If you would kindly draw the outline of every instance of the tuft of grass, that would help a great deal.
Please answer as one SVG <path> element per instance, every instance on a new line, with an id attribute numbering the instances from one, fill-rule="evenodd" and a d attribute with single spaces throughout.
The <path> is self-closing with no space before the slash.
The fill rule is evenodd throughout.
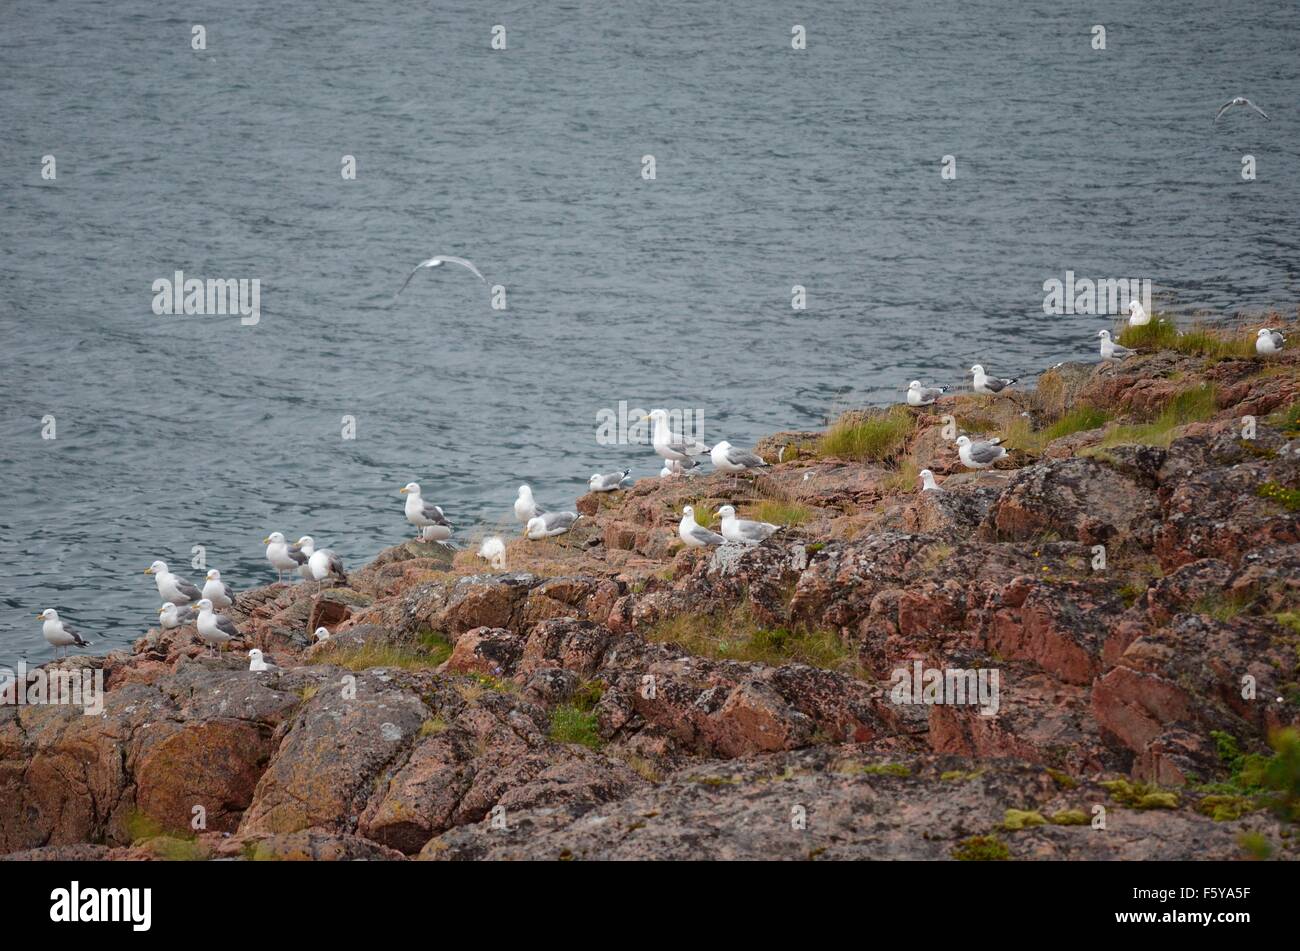
<path id="1" fill-rule="evenodd" d="M 1257 496 L 1272 501 L 1290 511 L 1300 511 L 1300 490 L 1291 489 L 1274 482 L 1266 482 L 1257 489 Z"/>
<path id="2" fill-rule="evenodd" d="M 425 669 L 437 666 L 446 659 L 438 660 L 436 654 L 397 645 L 370 642 L 361 644 L 329 649 L 320 662 L 334 664 L 356 672 L 374 668 L 385 667 L 409 670 Z"/>
<path id="3" fill-rule="evenodd" d="M 757 623 L 747 609 L 743 608 L 706 615 L 684 614 L 660 622 L 646 632 L 646 639 L 651 642 L 676 644 L 692 654 L 718 659 L 763 663 L 772 666 L 793 663 L 803 663 L 819 668 L 850 673 L 859 672 L 856 654 L 844 646 L 836 631 L 825 629 L 789 628 L 769 628 Z"/>
<path id="4" fill-rule="evenodd" d="M 1002 861 L 1009 860 L 1011 856 L 1008 847 L 998 837 L 991 835 L 970 837 L 958 843 L 950 852 L 953 859 L 960 861 Z"/>
<path id="5" fill-rule="evenodd" d="M 1082 810 L 1078 809 L 1062 810 L 1047 817 L 1049 822 L 1056 825 L 1088 825 L 1090 822 L 1089 816 Z"/>
<path id="6" fill-rule="evenodd" d="M 1197 811 L 1211 818 L 1215 821 L 1233 821 L 1261 807 L 1254 798 L 1244 795 L 1222 794 L 1217 794 L 1204 797 L 1196 806 Z"/>
<path id="7" fill-rule="evenodd" d="M 983 773 L 982 768 L 969 771 L 957 770 L 951 770 L 942 772 L 939 777 L 941 781 L 950 782 L 966 782 L 977 778 Z"/>
<path id="8" fill-rule="evenodd" d="M 742 517 L 784 526 L 797 526 L 810 520 L 815 515 L 811 508 L 797 502 L 787 502 L 769 499 L 758 501 L 753 507 L 750 512 Z"/>
<path id="9" fill-rule="evenodd" d="M 1078 785 L 1078 780 L 1063 771 L 1054 768 L 1048 767 L 1046 771 L 1058 786 L 1065 789 L 1075 789 Z"/>
<path id="10" fill-rule="evenodd" d="M 1122 345 L 1133 349 L 1155 350 L 1172 348 L 1179 338 L 1178 331 L 1171 321 L 1152 314 L 1151 323 L 1138 327 L 1125 326 L 1118 336 L 1117 341 Z"/>
<path id="11" fill-rule="evenodd" d="M 593 749 L 599 749 L 603 743 L 598 731 L 597 716 L 593 711 L 581 709 L 573 704 L 563 704 L 553 709 L 549 734 L 551 739 L 561 743 L 581 745 Z"/>
<path id="12" fill-rule="evenodd" d="M 1197 326 L 1179 335 L 1172 345 L 1173 349 L 1185 354 L 1204 357 L 1214 360 L 1237 358 L 1249 359 L 1255 356 L 1254 339 L 1243 335 L 1211 330 L 1202 326 Z"/>
<path id="13" fill-rule="evenodd" d="M 1006 428 L 1004 443 L 1012 448 L 1038 454 L 1053 441 L 1072 434 L 1102 428 L 1111 418 L 1110 414 L 1094 407 L 1083 405 L 1068 410 L 1061 418 L 1043 429 L 1035 431 L 1027 420 L 1019 419 Z"/>
<path id="14" fill-rule="evenodd" d="M 432 735 L 440 734 L 448 729 L 448 723 L 440 715 L 424 721 L 421 725 L 418 735 L 423 738 Z"/>
<path id="15" fill-rule="evenodd" d="M 883 485 L 887 491 L 900 492 L 916 489 L 919 484 L 919 475 L 921 468 L 914 459 L 908 458 L 899 462 L 897 469 L 884 478 Z"/>
<path id="16" fill-rule="evenodd" d="M 817 453 L 819 457 L 843 459 L 853 461 L 883 461 L 897 456 L 916 427 L 915 417 L 905 406 L 897 405 L 884 412 L 875 412 L 865 415 L 857 411 L 852 411 L 839 417 L 821 437 Z"/>
<path id="17" fill-rule="evenodd" d="M 1272 855 L 1273 849 L 1271 843 L 1263 834 L 1256 832 L 1242 832 L 1237 839 L 1237 844 L 1250 858 L 1261 861 L 1266 860 Z"/>
<path id="18" fill-rule="evenodd" d="M 1190 609 L 1195 613 L 1207 615 L 1218 621 L 1228 621 L 1244 613 L 1252 603 L 1254 599 L 1253 595 L 1248 592 L 1234 595 L 1226 595 L 1221 592 L 1212 592 L 1195 601 Z"/>
<path id="19" fill-rule="evenodd" d="M 1176 395 L 1152 422 L 1117 427 L 1106 434 L 1100 444 L 1092 449 L 1094 453 L 1114 446 L 1136 444 L 1168 447 L 1172 441 L 1177 428 L 1189 423 L 1209 419 L 1216 411 L 1216 389 L 1212 386 L 1207 385 L 1187 389 Z"/>
<path id="20" fill-rule="evenodd" d="M 417 640 L 421 648 L 428 654 L 430 663 L 435 666 L 444 663 L 450 656 L 453 650 L 453 645 L 445 633 L 440 631 L 424 630 L 417 635 Z"/>
<path id="21" fill-rule="evenodd" d="M 1179 807 L 1180 798 L 1177 792 L 1159 790 L 1155 785 L 1138 782 L 1132 782 L 1126 779 L 1106 780 L 1099 784 L 1107 789 L 1113 799 L 1120 804 L 1135 809 L 1174 809 Z"/>
<path id="22" fill-rule="evenodd" d="M 911 768 L 903 764 L 893 763 L 884 763 L 882 764 L 852 764 L 843 768 L 840 772 L 851 775 L 885 775 L 903 778 L 911 777 Z"/>
<path id="23" fill-rule="evenodd" d="M 1293 611 L 1274 614 L 1273 616 L 1275 621 L 1291 630 L 1295 634 L 1300 635 L 1300 612 Z"/>
<path id="24" fill-rule="evenodd" d="M 1001 828 L 1008 831 L 1015 831 L 1036 826 L 1045 825 L 1048 821 L 1038 812 L 1007 808 Z"/>

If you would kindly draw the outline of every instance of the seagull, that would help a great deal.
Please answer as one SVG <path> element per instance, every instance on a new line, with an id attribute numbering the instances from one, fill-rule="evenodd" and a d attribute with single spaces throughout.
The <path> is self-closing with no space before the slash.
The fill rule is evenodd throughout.
<path id="1" fill-rule="evenodd" d="M 918 380 L 914 380 L 909 383 L 907 394 L 907 403 L 912 406 L 923 406 L 932 404 L 950 388 L 948 386 L 924 387 Z"/>
<path id="2" fill-rule="evenodd" d="M 666 459 L 664 465 L 659 474 L 661 478 L 678 475 L 691 476 L 697 474 L 693 471 L 699 464 L 696 459 L 688 457 L 682 460 Z"/>
<path id="3" fill-rule="evenodd" d="M 1267 120 L 1271 119 L 1266 113 L 1246 97 L 1237 96 L 1227 103 L 1220 107 L 1213 122 L 1217 123 L 1222 115 L 1229 109 L 1235 106 L 1246 106 L 1258 113 Z"/>
<path id="4" fill-rule="evenodd" d="M 504 570 L 506 566 L 506 548 L 503 539 L 498 536 L 493 536 L 483 540 L 478 551 L 478 557 L 488 561 L 495 570 Z"/>
<path id="5" fill-rule="evenodd" d="M 179 607 L 172 603 L 168 602 L 159 609 L 159 624 L 162 629 L 167 630 L 178 628 L 184 624 L 193 622 L 196 618 L 197 614 L 192 606 Z"/>
<path id="6" fill-rule="evenodd" d="M 279 672 L 280 668 L 273 664 L 268 664 L 264 658 L 263 652 L 259 648 L 254 648 L 249 650 L 248 654 L 250 663 L 249 670 L 255 672 Z"/>
<path id="7" fill-rule="evenodd" d="M 1151 317 L 1144 309 L 1138 300 L 1131 300 L 1128 307 L 1129 318 L 1128 323 L 1132 327 L 1144 326 L 1150 323 Z"/>
<path id="8" fill-rule="evenodd" d="M 577 520 L 583 517 L 577 512 L 546 512 L 529 520 L 525 531 L 528 538 L 534 540 L 561 535 L 569 531 Z"/>
<path id="9" fill-rule="evenodd" d="M 1104 329 L 1099 331 L 1097 335 L 1100 339 L 1100 351 L 1103 361 L 1117 358 L 1121 359 L 1134 354 L 1133 350 L 1113 342 L 1109 331 Z"/>
<path id="10" fill-rule="evenodd" d="M 622 488 L 630 487 L 633 483 L 630 477 L 630 467 L 620 472 L 604 474 L 594 473 L 589 480 L 589 489 L 594 492 L 610 492 Z"/>
<path id="11" fill-rule="evenodd" d="M 962 435 L 956 441 L 960 460 L 966 467 L 977 469 L 991 468 L 996 461 L 1007 455 L 1007 450 L 998 444 L 1001 440 L 993 440 L 972 442 L 969 437 Z"/>
<path id="12" fill-rule="evenodd" d="M 780 526 L 770 523 L 740 519 L 736 517 L 735 508 L 729 504 L 718 509 L 717 513 L 721 518 L 721 534 L 726 541 L 754 545 L 758 544 L 782 528 Z"/>
<path id="13" fill-rule="evenodd" d="M 417 539 L 442 542 L 449 538 L 453 530 L 453 526 L 445 517 L 441 507 L 428 502 L 422 498 L 420 485 L 415 482 L 411 482 L 399 490 L 399 494 L 406 494 L 405 514 L 408 521 L 417 528 Z"/>
<path id="14" fill-rule="evenodd" d="M 329 640 L 331 636 L 329 630 L 323 626 L 319 626 L 314 633 L 314 637 L 317 642 L 324 642 Z"/>
<path id="15" fill-rule="evenodd" d="M 1285 340 L 1282 334 L 1269 328 L 1261 328 L 1258 332 L 1255 344 L 1256 351 L 1263 356 L 1280 352 L 1284 344 Z"/>
<path id="16" fill-rule="evenodd" d="M 315 549 L 310 556 L 307 566 L 311 576 L 317 583 L 318 592 L 322 582 L 327 579 L 338 580 L 347 586 L 348 580 L 343 564 L 339 555 L 331 549 Z"/>
<path id="17" fill-rule="evenodd" d="M 723 536 L 697 524 L 695 520 L 693 507 L 688 505 L 684 507 L 678 530 L 679 537 L 689 547 L 697 548 L 723 545 L 726 540 Z"/>
<path id="18" fill-rule="evenodd" d="M 158 590 L 163 600 L 177 604 L 189 604 L 202 596 L 200 590 L 190 582 L 170 572 L 165 562 L 156 559 L 144 573 L 154 575 Z"/>
<path id="19" fill-rule="evenodd" d="M 768 467 L 768 463 L 755 453 L 734 448 L 728 441 L 724 440 L 717 443 L 710 451 L 710 458 L 715 468 L 727 472 L 737 473 L 751 469 Z"/>
<path id="20" fill-rule="evenodd" d="M 220 646 L 239 636 L 239 632 L 233 623 L 228 617 L 214 613 L 213 604 L 209 599 L 203 598 L 196 606 L 199 612 L 196 625 L 200 638 L 211 647 L 219 651 Z"/>
<path id="21" fill-rule="evenodd" d="M 299 554 L 305 557 L 296 567 L 297 574 L 305 580 L 312 580 L 312 575 L 309 565 L 310 558 L 315 550 L 314 545 L 314 540 L 310 535 L 305 535 L 290 546 L 290 555 L 295 558 Z"/>
<path id="22" fill-rule="evenodd" d="M 547 510 L 537 504 L 533 496 L 531 488 L 526 484 L 519 486 L 517 497 L 514 503 L 514 512 L 517 519 L 526 525 L 532 518 L 545 514 Z"/>
<path id="23" fill-rule="evenodd" d="M 692 457 L 712 452 L 709 446 L 698 440 L 674 432 L 670 429 L 668 413 L 662 409 L 657 409 L 645 416 L 641 417 L 641 421 L 651 421 L 653 425 L 652 441 L 656 452 L 662 459 L 683 461 Z"/>
<path id="24" fill-rule="evenodd" d="M 998 394 L 1018 381 L 1018 378 L 993 378 L 987 376 L 982 365 L 977 364 L 972 366 L 970 372 L 974 375 L 973 387 L 976 392 L 988 394 Z"/>
<path id="25" fill-rule="evenodd" d="M 463 258 L 447 255 L 442 255 L 429 258 L 417 264 L 412 270 L 402 285 L 394 296 L 395 301 L 417 272 L 424 268 L 434 268 L 447 263 L 457 264 L 470 270 L 485 284 L 486 279 L 473 263 Z"/>
<path id="26" fill-rule="evenodd" d="M 922 482 L 921 491 L 943 491 L 935 481 L 932 471 L 928 469 L 922 469 L 919 474 Z"/>
<path id="27" fill-rule="evenodd" d="M 220 572 L 214 568 L 207 571 L 205 584 L 202 590 L 202 596 L 210 600 L 218 608 L 230 607 L 234 602 L 235 595 L 232 589 L 220 580 Z"/>
<path id="28" fill-rule="evenodd" d="M 56 659 L 58 659 L 60 648 L 66 653 L 66 648 L 73 645 L 85 647 L 90 645 L 71 626 L 61 621 L 55 609 L 46 609 L 35 616 L 43 622 L 43 637 L 55 650 Z"/>
<path id="29" fill-rule="evenodd" d="M 277 571 L 277 583 L 283 583 L 282 573 L 287 570 L 295 570 L 299 565 L 304 564 L 308 556 L 299 551 L 288 544 L 283 534 L 277 531 L 271 534 L 262 541 L 267 545 L 266 558 Z"/>

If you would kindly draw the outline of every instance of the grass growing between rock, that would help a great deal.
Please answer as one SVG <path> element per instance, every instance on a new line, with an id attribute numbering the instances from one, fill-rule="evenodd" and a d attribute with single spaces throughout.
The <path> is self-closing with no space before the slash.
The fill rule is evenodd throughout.
<path id="1" fill-rule="evenodd" d="M 559 705 L 552 712 L 549 736 L 557 742 L 580 745 L 597 750 L 604 744 L 598 730 L 598 719 L 595 708 L 602 696 L 604 687 L 599 681 L 589 681 L 578 688 L 567 703 Z"/>
<path id="2" fill-rule="evenodd" d="M 1255 809 L 1268 808 L 1279 817 L 1292 822 L 1300 822 L 1300 732 L 1292 727 L 1275 731 L 1269 738 L 1272 754 L 1244 753 L 1233 735 L 1219 731 L 1212 732 L 1220 759 L 1230 773 L 1228 781 L 1200 785 L 1199 790 L 1210 793 L 1198 805 L 1199 809 L 1217 820 L 1232 819 Z"/>
<path id="3" fill-rule="evenodd" d="M 762 663 L 772 666 L 799 663 L 858 676 L 862 674 L 856 655 L 844 645 L 835 631 L 783 627 L 769 628 L 757 623 L 745 608 L 707 615 L 687 614 L 661 621 L 646 633 L 649 642 L 677 644 L 690 653 L 715 659 Z"/>
<path id="4" fill-rule="evenodd" d="M 960 861 L 1005 861 L 1011 858 L 1010 850 L 998 837 L 990 835 L 970 837 L 958 843 L 950 852 L 953 859 Z"/>
<path id="5" fill-rule="evenodd" d="M 1133 349 L 1154 350 L 1172 348 L 1178 339 L 1178 332 L 1172 321 L 1153 315 L 1151 322 L 1146 325 L 1137 327 L 1125 326 L 1116 339 L 1122 345 Z"/>
<path id="6" fill-rule="evenodd" d="M 1079 406 L 1069 410 L 1059 419 L 1045 428 L 1035 431 L 1027 420 L 1019 420 L 1008 426 L 1004 443 L 1012 448 L 1039 454 L 1049 443 L 1066 436 L 1103 427 L 1112 418 L 1105 411 L 1089 406 Z"/>
<path id="7" fill-rule="evenodd" d="M 322 663 L 332 664 L 354 671 L 385 667 L 407 670 L 427 669 L 440 665 L 450 653 L 449 649 L 445 654 L 440 650 L 430 652 L 424 649 L 384 643 L 365 643 L 352 646 L 342 646 L 326 650 L 318 660 Z"/>
<path id="8" fill-rule="evenodd" d="M 1267 482 L 1260 486 L 1257 491 L 1258 496 L 1278 504 L 1290 511 L 1300 511 L 1300 490 L 1291 489 L 1274 482 Z"/>
<path id="9" fill-rule="evenodd" d="M 766 499 L 755 503 L 747 513 L 738 513 L 738 517 L 785 526 L 795 526 L 803 524 L 813 518 L 814 513 L 811 508 L 800 503 Z"/>
<path id="10" fill-rule="evenodd" d="M 1171 321 L 1165 320 L 1153 320 L 1150 324 L 1140 327 L 1125 327 L 1118 339 L 1123 346 L 1141 350 L 1170 349 L 1186 355 L 1204 357 L 1212 361 L 1237 358 L 1246 359 L 1255 357 L 1254 335 L 1231 329 L 1213 329 L 1200 324 L 1180 333 Z"/>
<path id="11" fill-rule="evenodd" d="M 915 428 L 915 417 L 905 406 L 897 405 L 886 411 L 864 414 L 856 410 L 841 415 L 822 436 L 816 454 L 822 458 L 835 458 L 853 461 L 883 461 L 897 455 Z"/>
<path id="12" fill-rule="evenodd" d="M 1214 386 L 1201 386 L 1185 390 L 1175 396 L 1156 418 L 1148 423 L 1120 426 L 1110 431 L 1096 447 L 1085 450 L 1085 454 L 1110 448 L 1116 446 L 1134 444 L 1168 447 L 1173 439 L 1177 428 L 1189 423 L 1209 419 L 1216 411 L 1216 392 Z"/>

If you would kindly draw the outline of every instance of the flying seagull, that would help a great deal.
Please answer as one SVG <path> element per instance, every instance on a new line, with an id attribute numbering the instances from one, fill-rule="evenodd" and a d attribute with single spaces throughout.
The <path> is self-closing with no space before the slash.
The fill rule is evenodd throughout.
<path id="1" fill-rule="evenodd" d="M 425 268 L 434 268 L 447 263 L 457 264 L 470 270 L 485 284 L 486 279 L 473 263 L 466 259 L 447 255 L 430 257 L 416 265 L 409 274 L 401 287 L 394 296 L 394 301 L 399 296 L 417 272 Z"/>
<path id="2" fill-rule="evenodd" d="M 1229 109 L 1235 106 L 1246 106 L 1258 113 L 1267 120 L 1271 119 L 1266 113 L 1246 97 L 1238 96 L 1233 99 L 1219 108 L 1214 120 L 1216 123 L 1223 114 Z"/>

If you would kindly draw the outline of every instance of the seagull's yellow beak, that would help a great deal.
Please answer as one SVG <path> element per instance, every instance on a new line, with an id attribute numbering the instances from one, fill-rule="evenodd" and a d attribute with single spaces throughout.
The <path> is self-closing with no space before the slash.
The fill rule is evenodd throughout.
<path id="1" fill-rule="evenodd" d="M 153 573 L 153 569 L 151 567 L 149 568 L 144 569 L 144 573 L 147 574 L 151 574 Z"/>
<path id="2" fill-rule="evenodd" d="M 269 537 L 263 539 L 263 544 L 269 544 L 271 540 Z"/>
<path id="3" fill-rule="evenodd" d="M 399 494 L 408 494 L 408 489 L 405 487 L 401 487 L 403 488 L 399 489 Z"/>
<path id="4" fill-rule="evenodd" d="M 165 612 L 165 607 L 160 607 L 158 610 L 159 615 L 160 615 Z"/>
<path id="5" fill-rule="evenodd" d="M 651 417 L 649 415 L 645 415 L 641 417 L 640 416 L 640 421 L 650 421 Z"/>
<path id="6" fill-rule="evenodd" d="M 43 618 L 43 616 L 44 612 L 40 612 L 35 615 L 35 617 L 39 619 Z"/>

